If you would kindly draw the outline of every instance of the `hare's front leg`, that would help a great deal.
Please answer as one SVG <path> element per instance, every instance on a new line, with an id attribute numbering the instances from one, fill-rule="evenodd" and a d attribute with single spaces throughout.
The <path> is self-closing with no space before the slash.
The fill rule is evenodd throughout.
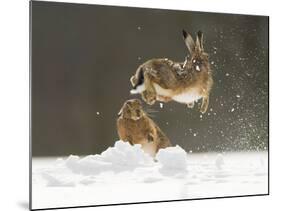
<path id="1" fill-rule="evenodd" d="M 144 75 L 144 79 L 145 91 L 142 92 L 142 97 L 145 102 L 150 105 L 153 105 L 156 101 L 156 91 L 152 83 L 151 78 L 149 73 L 145 72 Z"/>
<path id="2" fill-rule="evenodd" d="M 201 109 L 200 107 L 200 112 L 204 114 L 207 110 L 208 109 L 209 101 L 209 96 L 206 96 L 202 98 Z"/>
<path id="3" fill-rule="evenodd" d="M 188 109 L 189 108 L 193 108 L 195 103 L 194 104 L 194 100 L 193 102 L 187 104 Z"/>
<path id="4" fill-rule="evenodd" d="M 148 91 L 146 88 L 146 90 L 142 92 L 142 98 L 147 104 L 152 105 L 156 102 L 156 94 L 152 93 L 154 92 Z"/>

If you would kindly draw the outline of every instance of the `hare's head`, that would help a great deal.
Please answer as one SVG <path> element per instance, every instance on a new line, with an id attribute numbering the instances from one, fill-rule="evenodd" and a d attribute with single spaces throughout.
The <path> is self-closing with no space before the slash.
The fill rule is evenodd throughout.
<path id="1" fill-rule="evenodd" d="M 203 42 L 203 33 L 200 31 L 198 31 L 195 43 L 194 41 L 190 34 L 188 34 L 184 29 L 183 32 L 183 38 L 188 49 L 189 50 L 190 56 L 186 58 L 187 67 L 196 71 L 209 71 L 210 67 L 210 65 L 208 59 L 208 54 L 204 51 Z"/>
<path id="2" fill-rule="evenodd" d="M 142 108 L 141 101 L 137 99 L 129 99 L 131 100 L 127 100 L 123 105 L 118 115 L 123 117 L 123 118 L 135 120 L 138 120 L 144 116 L 145 114 Z"/>

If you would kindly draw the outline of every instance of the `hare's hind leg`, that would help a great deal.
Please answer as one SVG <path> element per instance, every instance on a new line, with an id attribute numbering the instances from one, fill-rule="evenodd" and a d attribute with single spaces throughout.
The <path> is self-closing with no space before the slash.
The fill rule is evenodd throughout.
<path id="1" fill-rule="evenodd" d="M 170 97 L 159 95 L 157 95 L 157 100 L 160 101 L 164 102 L 168 102 L 172 100 L 172 98 Z"/>
<path id="2" fill-rule="evenodd" d="M 133 75 L 130 79 L 131 85 L 134 86 L 136 85 L 136 77 L 134 76 Z"/>
<path id="3" fill-rule="evenodd" d="M 144 74 L 144 80 L 145 90 L 146 91 L 142 92 L 142 97 L 145 102 L 150 105 L 153 105 L 156 101 L 156 91 L 152 83 L 150 74 L 146 72 Z"/>
<path id="4" fill-rule="evenodd" d="M 201 109 L 200 107 L 200 112 L 204 114 L 207 110 L 208 109 L 209 101 L 209 96 L 206 96 L 202 98 Z"/>

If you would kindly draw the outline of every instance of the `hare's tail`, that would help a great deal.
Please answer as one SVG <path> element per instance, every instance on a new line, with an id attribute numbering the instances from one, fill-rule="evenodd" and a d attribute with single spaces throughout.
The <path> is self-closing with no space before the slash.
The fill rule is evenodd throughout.
<path id="1" fill-rule="evenodd" d="M 136 81 L 137 79 L 136 83 L 133 88 L 130 92 L 132 94 L 137 94 L 142 92 L 145 91 L 144 78 L 144 74 L 142 69 L 141 68 L 138 72 L 138 74 L 136 76 Z"/>

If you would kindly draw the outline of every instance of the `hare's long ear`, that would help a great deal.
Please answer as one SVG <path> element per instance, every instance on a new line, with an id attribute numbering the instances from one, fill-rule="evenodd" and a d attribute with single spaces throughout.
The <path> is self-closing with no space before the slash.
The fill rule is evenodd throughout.
<path id="1" fill-rule="evenodd" d="M 202 31 L 198 31 L 196 39 L 196 48 L 200 51 L 204 51 L 203 44 L 203 35 Z"/>
<path id="2" fill-rule="evenodd" d="M 184 41 L 190 53 L 194 53 L 193 52 L 195 48 L 195 44 L 193 39 L 190 34 L 189 34 L 184 30 L 182 30 L 183 36 Z"/>

